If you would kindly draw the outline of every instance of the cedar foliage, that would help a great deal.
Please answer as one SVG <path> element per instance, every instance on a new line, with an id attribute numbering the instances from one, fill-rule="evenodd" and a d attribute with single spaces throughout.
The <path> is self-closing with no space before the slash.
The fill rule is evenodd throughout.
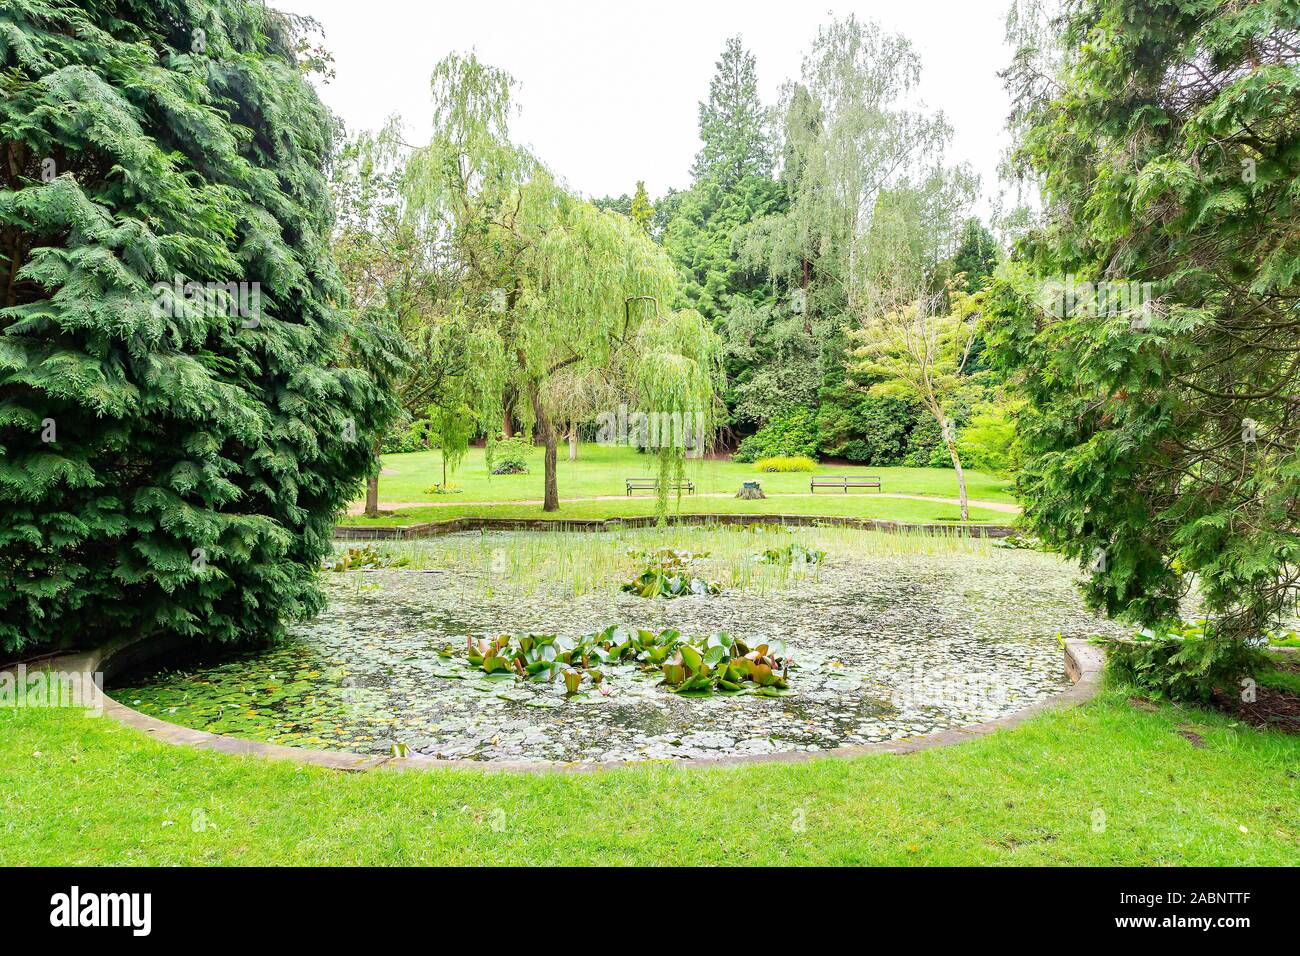
<path id="1" fill-rule="evenodd" d="M 1181 601 L 1195 581 L 1211 621 L 1206 633 L 1232 641 L 1257 637 L 1292 611 L 1300 586 L 1300 143 L 1300 4 L 1293 0 L 1222 3 L 1217 0 L 1077 0 L 1051 26 L 1060 40 L 1054 64 L 1040 65 L 1041 45 L 1024 45 L 1007 77 L 1016 99 L 1017 161 L 1042 187 L 1047 215 L 1024 240 L 994 286 L 989 354 L 1016 376 L 1029 403 L 1018 421 L 1026 459 L 1020 478 L 1029 529 L 1090 566 L 1086 595 L 1098 608 L 1152 625 L 1178 618 Z M 1099 282 L 1150 289 L 1148 302 L 1113 305 L 1088 290 Z M 1057 290 L 1071 279 L 1085 291 L 1063 307 Z"/>
<path id="2" fill-rule="evenodd" d="M 315 578 L 337 514 L 373 464 L 370 442 L 391 411 L 376 377 L 339 364 L 346 330 L 333 304 L 340 290 L 326 241 L 332 216 L 322 171 L 332 145 L 332 120 L 302 75 L 303 23 L 244 0 L 6 0 L 0 8 L 0 647 L 10 653 L 55 643 L 91 642 L 136 632 L 168 631 L 217 642 L 279 637 L 286 621 L 308 617 L 322 606 Z M 251 318 L 234 310 L 227 282 L 260 290 L 260 310 Z M 177 297 L 175 282 L 196 284 Z"/>

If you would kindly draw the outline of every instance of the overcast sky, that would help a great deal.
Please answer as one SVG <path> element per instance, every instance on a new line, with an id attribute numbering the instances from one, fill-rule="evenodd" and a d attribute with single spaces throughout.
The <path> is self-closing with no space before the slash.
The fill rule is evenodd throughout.
<path id="1" fill-rule="evenodd" d="M 698 147 L 697 110 L 727 37 L 739 33 L 756 57 L 761 95 L 771 105 L 783 81 L 798 76 L 801 61 L 821 23 L 851 12 L 910 37 L 922 57 L 921 99 L 929 108 L 943 110 L 956 131 L 948 161 L 967 161 L 981 177 L 985 203 L 997 192 L 996 167 L 1006 139 L 1003 129 L 1009 105 L 997 73 L 1010 57 L 1002 35 L 1008 0 L 862 0 L 820 6 L 784 0 L 662 0 L 644 4 L 606 0 L 306 0 L 270 0 L 271 4 L 319 20 L 338 75 L 320 88 L 323 99 L 352 130 L 376 128 L 391 114 L 400 114 L 414 140 L 427 141 L 431 113 L 428 82 L 434 64 L 449 52 L 475 50 L 482 60 L 508 70 L 521 84 L 516 136 L 579 192 L 591 196 L 631 192 L 637 179 L 644 179 L 652 196 L 690 185 L 689 169 Z"/>

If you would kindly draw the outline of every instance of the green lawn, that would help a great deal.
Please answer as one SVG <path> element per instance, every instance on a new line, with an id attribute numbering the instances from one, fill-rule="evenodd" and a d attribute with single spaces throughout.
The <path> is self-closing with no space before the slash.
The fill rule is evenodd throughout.
<path id="1" fill-rule="evenodd" d="M 841 494 L 812 497 L 772 497 L 759 501 L 685 496 L 680 504 L 670 499 L 670 512 L 688 514 L 759 513 L 866 517 L 918 523 L 958 522 L 961 513 L 955 504 L 904 499 Z M 565 520 L 570 519 L 594 519 L 655 514 L 654 498 L 639 497 L 624 500 L 561 502 L 560 512 L 545 513 L 539 505 L 465 505 L 410 507 L 384 511 L 376 520 L 355 515 L 342 520 L 345 525 L 404 525 L 464 516 Z M 972 507 L 969 514 L 973 522 L 1007 525 L 1015 523 L 1017 515 Z"/>
<path id="2" fill-rule="evenodd" d="M 543 469 L 542 448 L 533 448 L 530 474 L 495 477 L 487 473 L 483 449 L 473 448 L 452 478 L 453 485 L 463 490 L 458 496 L 439 496 L 431 489 L 441 481 L 441 454 L 437 451 L 385 456 L 380 484 L 380 501 L 401 502 L 425 502 L 462 498 L 465 502 L 539 500 L 543 493 Z M 567 447 L 561 448 L 557 476 L 561 499 L 624 495 L 624 478 L 655 475 L 655 459 L 622 446 L 580 445 L 578 462 L 568 462 Z M 759 474 L 752 465 L 720 460 L 687 461 L 687 476 L 694 480 L 700 493 L 735 492 L 743 480 L 760 480 L 767 493 L 808 493 L 809 473 Z M 884 492 L 957 497 L 956 477 L 951 470 L 932 468 L 877 468 L 866 466 L 820 466 L 815 475 L 880 475 Z M 967 472 L 968 492 L 972 499 L 1014 503 L 1010 479 L 977 472 Z"/>
<path id="3" fill-rule="evenodd" d="M 169 747 L 111 722 L 62 711 L 0 710 L 0 864 L 89 864 L 1136 864 L 1165 865 L 1294 864 L 1300 857 L 1300 738 L 1246 729 L 1223 716 L 1193 709 L 1135 707 L 1116 690 L 1082 708 L 1043 715 L 1014 730 L 959 746 L 916 754 L 701 770 L 659 765 L 576 775 L 518 775 L 469 771 L 348 774 Z"/>

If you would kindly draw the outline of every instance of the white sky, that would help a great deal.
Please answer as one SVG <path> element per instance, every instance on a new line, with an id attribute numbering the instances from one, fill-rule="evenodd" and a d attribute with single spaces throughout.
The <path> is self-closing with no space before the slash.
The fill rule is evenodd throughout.
<path id="1" fill-rule="evenodd" d="M 1003 36 L 1007 0 L 842 0 L 826 8 L 782 0 L 663 0 L 649 5 L 616 0 L 460 0 L 269 0 L 272 5 L 319 20 L 338 76 L 320 88 L 323 99 L 353 130 L 379 127 L 390 114 L 401 115 L 413 140 L 427 141 L 430 120 L 429 79 L 434 64 L 449 52 L 475 50 L 482 60 L 509 71 L 521 84 L 515 134 L 574 189 L 589 196 L 630 193 L 638 179 L 644 179 L 652 197 L 690 184 L 689 168 L 698 149 L 697 110 L 727 37 L 739 33 L 756 57 L 760 91 L 766 104 L 774 103 L 781 83 L 796 76 L 820 24 L 851 12 L 909 36 L 923 58 L 920 97 L 927 107 L 944 111 L 955 132 L 948 162 L 968 162 L 981 177 L 984 210 L 997 190 L 996 166 L 1007 141 L 1003 128 L 1010 104 L 997 74 L 1010 60 Z"/>

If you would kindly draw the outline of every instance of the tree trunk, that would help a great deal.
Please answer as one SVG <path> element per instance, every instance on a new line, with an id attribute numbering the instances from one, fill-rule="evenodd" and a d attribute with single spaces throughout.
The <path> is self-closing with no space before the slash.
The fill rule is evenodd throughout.
<path id="1" fill-rule="evenodd" d="M 382 463 L 380 458 L 381 442 L 377 437 L 373 446 L 375 461 L 375 472 L 367 477 L 366 488 L 366 499 L 364 515 L 370 518 L 379 518 L 379 480 Z"/>
<path id="2" fill-rule="evenodd" d="M 512 438 L 514 433 L 513 425 L 508 403 L 507 401 L 503 409 L 502 433 L 504 438 Z"/>
<path id="3" fill-rule="evenodd" d="M 380 458 L 381 442 L 377 437 L 374 443 L 373 450 L 375 461 L 375 472 L 367 476 L 366 487 L 366 494 L 364 516 L 371 518 L 379 518 L 379 480 L 382 463 Z"/>
<path id="4" fill-rule="evenodd" d="M 568 434 L 569 456 L 569 461 L 576 461 L 578 457 L 578 428 L 575 422 L 570 427 Z"/>
<path id="5" fill-rule="evenodd" d="M 366 499 L 364 515 L 370 518 L 379 518 L 378 497 L 379 475 L 374 474 L 367 477 L 366 494 Z"/>
<path id="6" fill-rule="evenodd" d="M 553 512 L 559 509 L 557 474 L 557 456 L 558 434 L 556 429 L 550 421 L 538 419 L 545 447 L 545 486 L 543 512 Z"/>
<path id="7" fill-rule="evenodd" d="M 969 511 L 967 489 L 964 474 L 955 442 L 945 440 L 956 474 L 959 490 L 961 518 L 963 522 L 969 521 Z"/>
<path id="8" fill-rule="evenodd" d="M 536 420 L 536 426 L 542 438 L 545 449 L 544 463 L 545 483 L 543 512 L 553 512 L 559 510 L 557 467 L 558 430 L 541 405 L 538 389 L 534 385 L 531 398 Z"/>

